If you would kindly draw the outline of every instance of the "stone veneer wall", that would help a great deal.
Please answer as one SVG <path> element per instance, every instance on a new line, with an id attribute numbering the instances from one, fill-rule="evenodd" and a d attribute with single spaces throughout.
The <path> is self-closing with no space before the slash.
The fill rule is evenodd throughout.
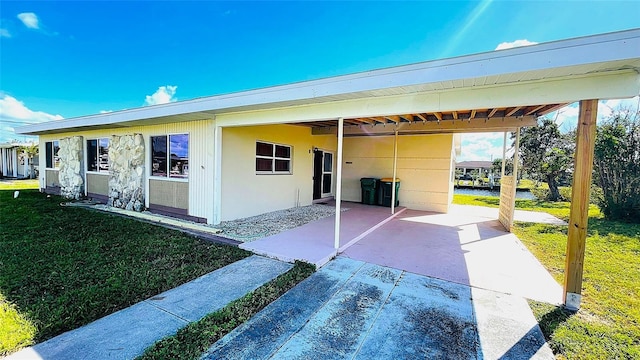
<path id="1" fill-rule="evenodd" d="M 59 143 L 60 148 L 58 154 L 60 161 L 58 178 L 61 189 L 61 195 L 69 199 L 80 200 L 84 195 L 83 163 L 83 136 L 75 136 L 61 139 Z"/>
<path id="2" fill-rule="evenodd" d="M 108 205 L 129 210 L 142 211 L 144 208 L 144 161 L 145 157 L 144 140 L 142 134 L 133 134 L 135 135 L 112 136 L 109 145 L 109 196 Z"/>

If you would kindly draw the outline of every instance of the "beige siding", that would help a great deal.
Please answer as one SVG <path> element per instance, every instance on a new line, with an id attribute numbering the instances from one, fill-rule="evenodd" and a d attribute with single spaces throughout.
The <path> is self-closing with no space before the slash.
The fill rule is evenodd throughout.
<path id="1" fill-rule="evenodd" d="M 46 177 L 46 187 L 60 187 L 58 175 L 59 177 L 59 172 L 60 171 L 56 170 L 47 169 L 46 171 L 45 169 Z"/>
<path id="2" fill-rule="evenodd" d="M 188 193 L 189 215 L 203 218 L 212 219 L 213 211 L 213 178 L 214 124 L 213 120 L 194 121 L 144 126 L 137 126 L 118 128 L 90 130 L 40 136 L 40 164 L 45 164 L 44 146 L 45 142 L 55 140 L 74 135 L 83 136 L 85 140 L 90 139 L 138 133 L 144 134 L 146 154 L 145 158 L 147 179 L 150 179 L 149 161 L 150 157 L 150 136 L 184 133 L 189 133 L 189 172 Z M 41 171 L 42 180 L 44 184 L 44 175 Z M 148 202 L 149 193 L 145 197 Z M 147 181 L 147 191 L 149 190 Z"/>
<path id="3" fill-rule="evenodd" d="M 150 205 L 158 205 L 181 209 L 189 209 L 189 183 L 180 181 L 161 180 L 151 179 L 149 182 L 149 201 Z"/>
<path id="4" fill-rule="evenodd" d="M 262 126 L 229 128 L 223 128 L 222 153 L 222 208 L 221 217 L 222 221 L 251 216 L 271 211 L 294 207 L 298 203 L 301 207 L 312 203 L 313 167 L 313 148 L 316 147 L 335 152 L 337 140 L 335 136 L 312 136 L 310 128 L 301 126 L 283 125 Z M 292 174 L 264 175 L 257 175 L 255 169 L 255 145 L 258 140 L 292 146 Z"/>
<path id="5" fill-rule="evenodd" d="M 109 196 L 109 174 L 104 174 L 86 173 L 86 181 L 87 193 L 96 194 L 105 196 Z"/>
<path id="6" fill-rule="evenodd" d="M 449 134 L 437 134 L 435 135 L 407 135 L 398 137 L 398 152 L 397 175 L 401 180 L 399 196 L 400 205 L 411 209 L 444 212 L 448 211 L 451 187 L 450 177 L 453 136 Z M 360 177 L 372 177 L 379 178 L 392 177 L 393 171 L 393 151 L 394 139 L 392 135 L 382 137 L 352 137 L 344 139 L 343 192 L 343 199 L 347 201 L 361 201 Z"/>

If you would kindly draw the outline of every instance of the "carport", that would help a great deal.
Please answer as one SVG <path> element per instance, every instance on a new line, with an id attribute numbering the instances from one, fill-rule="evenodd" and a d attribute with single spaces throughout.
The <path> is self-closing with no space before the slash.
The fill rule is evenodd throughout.
<path id="1" fill-rule="evenodd" d="M 334 248 L 337 253 L 341 247 L 341 205 L 344 139 L 350 136 L 394 136 L 396 150 L 399 136 L 413 134 L 434 134 L 441 133 L 515 131 L 517 135 L 514 164 L 517 164 L 519 128 L 535 125 L 537 118 L 574 102 L 579 102 L 571 214 L 568 233 L 563 302 L 567 308 L 577 310 L 581 301 L 582 279 L 598 103 L 599 99 L 626 98 L 640 94 L 640 30 L 629 31 L 548 43 L 522 48 L 430 62 L 376 72 L 362 79 L 343 78 L 332 83 L 331 88 L 342 85 L 354 90 L 350 96 L 336 96 L 306 119 L 292 118 L 290 122 L 312 127 L 314 134 L 337 134 L 337 163 L 336 212 L 334 226 Z M 508 231 L 512 228 L 515 203 L 517 167 L 511 176 L 502 176 L 499 220 Z M 367 95 L 355 100 L 346 100 L 356 97 L 356 89 Z M 397 164 L 395 160 L 392 171 L 395 177 Z"/>

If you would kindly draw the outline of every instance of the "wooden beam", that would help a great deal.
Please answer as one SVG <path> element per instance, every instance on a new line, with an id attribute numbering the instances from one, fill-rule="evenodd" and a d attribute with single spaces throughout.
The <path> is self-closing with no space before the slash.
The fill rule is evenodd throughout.
<path id="1" fill-rule="evenodd" d="M 411 123 L 415 122 L 414 121 L 413 115 L 407 114 L 409 115 L 401 115 L 400 117 Z"/>
<path id="2" fill-rule="evenodd" d="M 362 123 L 374 124 L 374 126 L 377 122 L 374 119 L 366 118 L 358 118 L 358 120 L 364 122 Z"/>
<path id="3" fill-rule="evenodd" d="M 475 118 L 476 114 L 476 110 L 474 109 L 475 110 L 471 110 L 470 119 L 471 119 Z"/>
<path id="4" fill-rule="evenodd" d="M 498 108 L 493 108 L 489 113 L 487 116 L 489 118 L 493 117 L 498 110 Z"/>
<path id="5" fill-rule="evenodd" d="M 563 300 L 566 307 L 571 310 L 578 310 L 580 306 L 583 275 L 583 269 L 588 220 L 589 201 L 593 166 L 598 100 L 580 100 L 574 164 L 574 171 L 567 244 Z"/>
<path id="6" fill-rule="evenodd" d="M 521 109 L 521 108 L 522 107 L 518 106 L 516 107 L 515 107 L 507 112 L 506 112 L 505 116 L 511 116 L 517 112 L 517 111 Z"/>
<path id="7" fill-rule="evenodd" d="M 426 117 L 419 113 L 415 115 L 422 120 L 424 122 L 428 121 Z"/>
<path id="8" fill-rule="evenodd" d="M 400 116 L 386 116 L 385 118 L 390 120 L 397 124 L 400 122 Z"/>
<path id="9" fill-rule="evenodd" d="M 453 111 L 452 114 L 454 119 L 458 119 L 458 113 L 457 111 Z"/>
<path id="10" fill-rule="evenodd" d="M 540 112 L 541 115 L 545 115 L 552 112 L 560 109 L 568 105 L 567 103 L 561 103 L 563 104 L 559 104 L 551 105 L 541 111 Z"/>
<path id="11" fill-rule="evenodd" d="M 393 135 L 395 129 L 397 128 L 401 135 L 408 134 L 445 133 L 484 132 L 494 132 L 515 131 L 518 127 L 533 126 L 537 125 L 537 118 L 533 116 L 518 117 L 492 118 L 475 118 L 473 122 L 461 121 L 445 120 L 439 123 L 434 121 L 409 123 L 403 122 L 393 126 L 384 127 L 380 126 L 363 128 L 361 127 L 347 127 L 343 130 L 346 136 L 364 136 L 387 135 Z M 333 134 L 337 133 L 335 126 L 328 128 L 315 128 L 311 131 L 313 135 Z"/>
<path id="12" fill-rule="evenodd" d="M 536 106 L 538 107 L 533 107 L 531 110 L 527 111 L 526 111 L 525 115 L 532 115 L 536 113 L 538 111 L 548 105 L 545 104 L 544 105 Z"/>
<path id="13" fill-rule="evenodd" d="M 438 121 L 442 121 L 442 114 L 439 112 L 434 112 L 433 114 L 437 119 Z"/>

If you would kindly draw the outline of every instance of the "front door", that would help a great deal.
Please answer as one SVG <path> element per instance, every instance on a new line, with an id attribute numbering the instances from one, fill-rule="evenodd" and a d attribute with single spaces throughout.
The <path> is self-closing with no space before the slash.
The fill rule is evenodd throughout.
<path id="1" fill-rule="evenodd" d="M 333 153 L 317 149 L 314 152 L 314 164 L 313 187 L 313 198 L 314 200 L 323 198 L 331 195 L 332 190 L 333 168 Z"/>

